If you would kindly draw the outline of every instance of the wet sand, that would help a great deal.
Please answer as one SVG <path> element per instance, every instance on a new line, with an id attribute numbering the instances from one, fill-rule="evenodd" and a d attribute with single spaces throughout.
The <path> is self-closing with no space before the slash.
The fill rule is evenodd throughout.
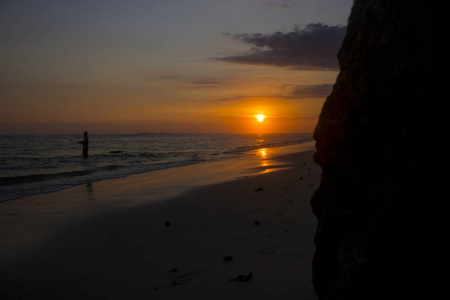
<path id="1" fill-rule="evenodd" d="M 311 282 L 311 263 L 314 252 L 313 240 L 316 222 L 310 207 L 310 199 L 320 181 L 320 169 L 312 160 L 313 151 L 304 151 L 296 146 L 255 150 L 253 159 L 236 159 L 212 163 L 206 163 L 98 182 L 61 191 L 0 203 L 0 296 L 4 299 L 287 299 L 316 299 Z M 241 282 L 238 275 L 252 276 Z"/>

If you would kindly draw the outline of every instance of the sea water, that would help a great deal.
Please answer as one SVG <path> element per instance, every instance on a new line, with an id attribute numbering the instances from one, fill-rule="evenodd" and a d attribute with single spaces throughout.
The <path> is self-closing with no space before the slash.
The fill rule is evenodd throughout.
<path id="1" fill-rule="evenodd" d="M 37 194 L 52 192 L 78 185 L 106 179 L 118 178 L 141 173 L 211 161 L 230 159 L 251 155 L 250 150 L 264 148 L 300 144 L 312 141 L 312 134 L 186 134 L 144 133 L 143 134 L 109 135 L 89 135 L 89 158 L 83 158 L 81 146 L 78 142 L 83 139 L 83 135 L 64 135 L 0 136 L 0 201 L 10 200 Z"/>

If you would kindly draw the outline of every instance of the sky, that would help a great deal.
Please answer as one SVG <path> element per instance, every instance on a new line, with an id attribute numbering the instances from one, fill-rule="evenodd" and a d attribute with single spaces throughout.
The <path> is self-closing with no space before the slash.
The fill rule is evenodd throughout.
<path id="1" fill-rule="evenodd" d="M 139 133 L 143 132 L 278 133 L 313 132 L 325 99 L 330 93 L 339 71 L 336 55 L 343 39 L 353 0 L 89 0 L 0 0 L 0 134 L 50 134 L 79 133 L 86 130 L 92 133 Z M 265 115 L 262 123 L 254 116 Z"/>

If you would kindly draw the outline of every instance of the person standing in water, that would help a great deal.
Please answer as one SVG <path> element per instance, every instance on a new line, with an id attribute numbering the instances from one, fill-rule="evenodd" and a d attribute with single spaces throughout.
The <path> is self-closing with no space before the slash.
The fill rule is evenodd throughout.
<path id="1" fill-rule="evenodd" d="M 86 159 L 88 156 L 88 143 L 89 145 L 88 133 L 86 130 L 84 133 L 84 139 L 81 141 L 79 141 L 79 144 L 82 144 L 82 149 L 83 147 L 82 154 Z"/>

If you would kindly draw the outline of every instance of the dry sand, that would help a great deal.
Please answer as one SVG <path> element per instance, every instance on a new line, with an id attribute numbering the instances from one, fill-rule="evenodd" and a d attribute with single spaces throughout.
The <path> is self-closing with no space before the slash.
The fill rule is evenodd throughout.
<path id="1" fill-rule="evenodd" d="M 255 151 L 255 160 L 235 159 L 225 162 L 207 163 L 98 182 L 58 192 L 0 203 L 0 298 L 5 299 L 270 299 L 316 299 L 311 282 L 311 263 L 314 252 L 313 240 L 316 222 L 310 207 L 310 200 L 320 181 L 320 169 L 312 160 L 313 151 L 295 153 L 297 147 L 283 147 Z M 251 272 L 253 277 L 247 281 L 229 281 Z"/>

